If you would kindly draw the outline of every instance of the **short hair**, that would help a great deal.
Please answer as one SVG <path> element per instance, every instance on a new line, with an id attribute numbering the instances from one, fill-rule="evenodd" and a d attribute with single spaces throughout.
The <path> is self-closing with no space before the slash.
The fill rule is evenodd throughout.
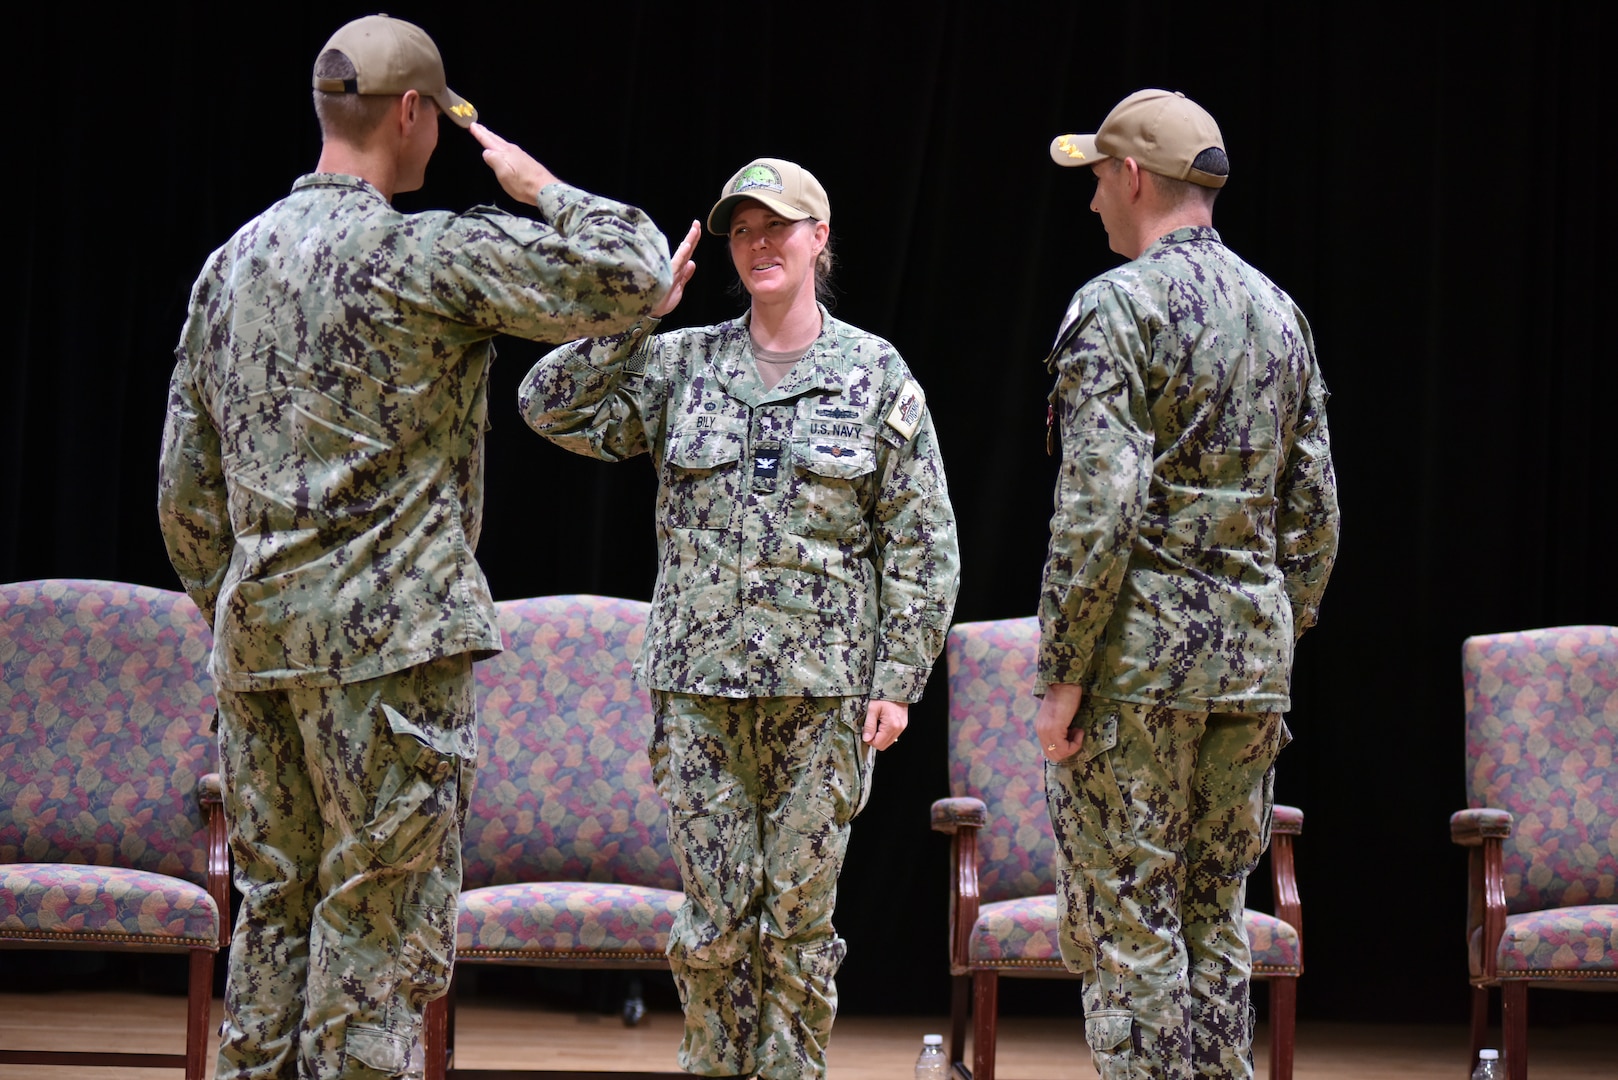
<path id="1" fill-rule="evenodd" d="M 356 146 L 363 146 L 378 128 L 397 99 L 394 95 L 363 95 L 356 92 L 333 92 L 313 90 L 314 105 L 324 138 L 333 139 Z M 321 53 L 315 64 L 314 77 L 321 79 L 333 79 L 351 83 L 357 79 L 357 71 L 350 59 L 341 50 L 329 49 Z"/>
<path id="2" fill-rule="evenodd" d="M 1158 191 L 1170 207 L 1178 208 L 1192 201 L 1200 201 L 1206 208 L 1211 208 L 1221 189 L 1198 184 L 1193 181 L 1176 179 L 1153 173 L 1152 178 Z M 1229 176 L 1229 162 L 1225 151 L 1217 147 L 1209 147 L 1198 154 L 1191 164 L 1193 169 L 1214 176 Z"/>

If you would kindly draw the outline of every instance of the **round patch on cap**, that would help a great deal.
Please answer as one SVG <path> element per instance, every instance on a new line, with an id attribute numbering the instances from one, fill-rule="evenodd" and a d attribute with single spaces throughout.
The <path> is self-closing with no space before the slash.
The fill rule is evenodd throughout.
<path id="1" fill-rule="evenodd" d="M 784 192 L 784 184 L 779 172 L 770 165 L 756 164 L 738 173 L 731 191 L 735 193 L 763 189 L 770 190 L 780 193 Z"/>

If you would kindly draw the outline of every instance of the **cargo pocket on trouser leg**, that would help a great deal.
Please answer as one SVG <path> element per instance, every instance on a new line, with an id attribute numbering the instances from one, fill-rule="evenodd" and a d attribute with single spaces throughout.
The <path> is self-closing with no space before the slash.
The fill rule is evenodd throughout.
<path id="1" fill-rule="evenodd" d="M 1087 1014 L 1085 1021 L 1085 1034 L 1100 1080 L 1130 1080 L 1134 1062 L 1133 1031 L 1133 1015 L 1126 1011 L 1105 1010 Z"/>
<path id="2" fill-rule="evenodd" d="M 459 828 L 461 775 L 468 762 L 475 762 L 475 746 L 467 746 L 468 734 L 458 729 L 438 729 L 414 722 L 388 704 L 381 705 L 394 741 L 395 757 L 377 790 L 370 819 L 360 830 L 361 839 L 378 862 L 396 870 L 412 871 L 430 868 L 442 853 L 444 839 L 451 828 Z"/>
<path id="3" fill-rule="evenodd" d="M 409 1060 L 412 1042 L 390 1031 L 377 1028 L 354 1025 L 348 1028 L 345 1043 L 346 1058 L 342 1076 L 356 1078 L 384 1077 L 391 1078 L 403 1075 Z"/>

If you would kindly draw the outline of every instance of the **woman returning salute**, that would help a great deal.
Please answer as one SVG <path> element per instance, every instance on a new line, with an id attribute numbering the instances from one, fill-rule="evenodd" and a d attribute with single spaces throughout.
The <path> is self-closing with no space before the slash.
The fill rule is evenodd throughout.
<path id="1" fill-rule="evenodd" d="M 680 1067 L 706 1076 L 821 1077 L 836 1003 L 833 977 L 847 949 L 831 925 L 835 890 L 852 819 L 868 798 L 874 756 L 898 739 L 944 640 L 959 582 L 955 525 L 933 425 L 920 387 L 890 343 L 831 317 L 821 300 L 831 266 L 829 202 L 816 177 L 792 162 L 764 158 L 748 164 L 728 181 L 706 221 L 710 232 L 725 238 L 750 307 L 734 321 L 653 335 L 691 280 L 700 228 L 695 221 L 674 256 L 674 284 L 667 298 L 627 333 L 569 344 L 542 358 L 523 382 L 520 408 L 535 431 L 568 450 L 613 461 L 649 452 L 660 481 L 655 510 L 660 568 L 639 675 L 652 693 L 657 718 L 650 753 L 659 789 L 670 809 L 670 839 L 683 873 L 685 900 L 670 935 L 669 956 L 685 1009 Z"/>

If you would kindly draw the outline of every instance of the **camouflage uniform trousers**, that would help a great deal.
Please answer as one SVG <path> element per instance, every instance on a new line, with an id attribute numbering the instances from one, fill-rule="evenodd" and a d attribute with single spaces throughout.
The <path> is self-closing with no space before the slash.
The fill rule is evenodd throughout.
<path id="1" fill-rule="evenodd" d="M 421 1009 L 446 991 L 452 959 L 461 866 L 460 835 L 475 768 L 474 697 L 469 654 L 457 654 L 373 679 L 344 685 L 219 693 L 220 751 L 235 884 L 244 897 L 230 948 L 223 1034 L 215 1072 L 219 1080 L 393 1077 L 418 1073 Z"/>
<path id="2" fill-rule="evenodd" d="M 670 808 L 670 840 L 681 869 L 685 898 L 671 932 L 668 953 L 685 1013 L 685 1030 L 678 1058 L 680 1068 L 703 1076 L 755 1075 L 784 1080 L 825 1076 L 825 1050 L 837 1007 L 834 977 L 847 949 L 831 925 L 836 888 L 852 821 L 867 798 L 874 756 L 860 739 L 867 702 L 857 697 L 730 698 L 658 692 L 651 760 L 658 789 Z"/>
<path id="3" fill-rule="evenodd" d="M 1060 944 L 1066 967 L 1082 976 L 1086 1035 L 1101 1080 L 1189 1080 L 1192 1076 L 1252 1078 L 1251 960 L 1243 920 L 1246 881 L 1268 844 L 1273 801 L 1274 761 L 1290 737 L 1279 713 L 1205 713 L 1086 697 L 1074 721 L 1085 737 L 1078 755 L 1046 767 L 1047 802 L 1057 841 L 1064 908 Z"/>

